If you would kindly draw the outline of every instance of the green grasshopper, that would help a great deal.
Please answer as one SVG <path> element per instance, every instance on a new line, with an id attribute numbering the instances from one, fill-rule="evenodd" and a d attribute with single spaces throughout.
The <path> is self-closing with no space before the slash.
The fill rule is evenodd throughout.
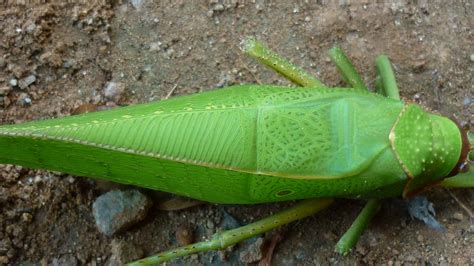
<path id="1" fill-rule="evenodd" d="M 243 49 L 246 53 L 301 87 L 297 88 L 266 85 L 242 85 L 145 104 L 63 118 L 0 127 L 0 162 L 87 176 L 169 192 L 214 203 L 235 204 L 248 204 L 305 199 L 291 208 L 259 221 L 239 228 L 217 233 L 209 240 L 162 253 L 130 264 L 147 265 L 202 251 L 221 249 L 293 221 L 309 216 L 331 204 L 333 198 L 368 198 L 368 203 L 352 226 L 337 244 L 336 251 L 346 253 L 352 248 L 380 205 L 380 199 L 399 196 L 409 197 L 435 185 L 450 187 L 474 187 L 474 172 L 468 170 L 469 154 L 474 138 L 453 120 L 427 112 L 417 105 L 401 101 L 391 66 L 387 56 L 379 56 L 376 61 L 377 73 L 376 86 L 378 93 L 369 92 L 347 56 L 338 48 L 330 49 L 330 56 L 350 88 L 329 88 L 318 80 L 273 52 L 256 40 L 250 39 L 244 42 Z"/>

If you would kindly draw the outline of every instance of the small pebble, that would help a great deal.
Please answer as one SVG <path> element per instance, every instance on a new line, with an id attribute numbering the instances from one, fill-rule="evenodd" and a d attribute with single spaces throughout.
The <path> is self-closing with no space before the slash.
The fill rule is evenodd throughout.
<path id="1" fill-rule="evenodd" d="M 463 100 L 463 104 L 466 106 L 471 105 L 472 103 L 472 98 L 469 96 L 465 96 Z M 0 92 L 1 94 L 1 89 Z"/>
<path id="2" fill-rule="evenodd" d="M 40 175 L 36 175 L 33 180 L 35 182 L 33 183 L 38 183 L 42 181 L 42 177 Z"/>
<path id="3" fill-rule="evenodd" d="M 176 234 L 176 239 L 180 246 L 183 246 L 188 245 L 194 242 L 194 239 L 193 232 L 190 226 L 186 225 L 182 225 L 177 229 Z"/>
<path id="4" fill-rule="evenodd" d="M 176 51 L 172 48 L 168 48 L 170 49 L 166 50 L 165 55 L 169 58 L 171 58 L 175 52 Z"/>
<path id="5" fill-rule="evenodd" d="M 29 213 L 26 212 L 22 214 L 22 220 L 23 222 L 27 222 L 28 223 L 32 221 L 32 215 Z"/>
<path id="6" fill-rule="evenodd" d="M 0 187 L 0 204 L 2 204 L 8 200 L 9 196 L 9 195 L 6 188 L 5 188 L 1 186 Z"/>
<path id="7" fill-rule="evenodd" d="M 403 229 L 404 228 L 407 226 L 407 221 L 404 219 L 402 219 L 400 223 L 400 225 Z"/>
<path id="8" fill-rule="evenodd" d="M 36 24 L 32 23 L 30 24 L 26 27 L 26 31 L 29 33 L 33 33 L 36 28 Z"/>
<path id="9" fill-rule="evenodd" d="M 455 212 L 457 213 L 454 213 L 453 217 L 455 220 L 462 221 L 464 219 L 464 215 L 460 212 Z"/>
<path id="10" fill-rule="evenodd" d="M 143 0 L 131 0 L 131 3 L 133 7 L 137 9 L 141 7 L 143 3 Z"/>
<path id="11" fill-rule="evenodd" d="M 226 211 L 222 208 L 223 209 L 220 209 L 223 216 L 221 221 L 220 225 L 219 225 L 222 230 L 227 230 L 236 228 L 240 226 L 241 226 L 240 222 Z"/>
<path id="12" fill-rule="evenodd" d="M 64 265 L 73 266 L 79 265 L 78 264 L 77 258 L 74 255 L 70 254 L 66 254 L 58 258 L 54 258 L 52 261 L 52 265 L 55 266 L 60 266 Z"/>
<path id="13" fill-rule="evenodd" d="M 422 60 L 418 60 L 414 62 L 413 63 L 413 69 L 414 71 L 419 73 L 420 72 L 424 71 L 426 68 L 426 61 Z"/>
<path id="14" fill-rule="evenodd" d="M 412 99 L 416 101 L 420 100 L 421 96 L 421 94 L 419 93 L 415 93 L 417 94 L 414 94 L 412 98 L 414 98 Z"/>
<path id="15" fill-rule="evenodd" d="M 1 57 L 0 58 L 0 70 L 6 67 L 7 64 L 5 59 Z"/>
<path id="16" fill-rule="evenodd" d="M 298 260 L 305 260 L 305 259 L 307 256 L 305 252 L 303 251 L 305 250 L 299 250 L 296 255 L 295 258 Z"/>
<path id="17" fill-rule="evenodd" d="M 474 62 L 474 54 L 471 54 L 470 57 L 470 61 L 473 62 Z"/>
<path id="18" fill-rule="evenodd" d="M 207 226 L 210 230 L 213 230 L 215 227 L 215 225 L 213 221 L 209 220 L 208 219 Z"/>
<path id="19" fill-rule="evenodd" d="M 417 237 L 417 241 L 419 242 L 423 242 L 424 239 L 422 235 L 418 235 Z"/>
<path id="20" fill-rule="evenodd" d="M 115 82 L 111 81 L 107 83 L 104 89 L 104 96 L 109 99 L 114 101 L 118 101 L 121 97 L 125 90 L 125 88 L 123 84 L 119 82 Z"/>
<path id="21" fill-rule="evenodd" d="M 11 79 L 9 82 L 9 83 L 12 87 L 16 87 L 18 84 L 18 80 L 16 79 Z"/>
<path id="22" fill-rule="evenodd" d="M 106 235 L 110 236 L 129 227 L 131 225 L 143 219 L 146 215 L 149 208 L 152 204 L 151 200 L 139 191 L 135 190 L 120 191 L 111 191 L 98 197 L 93 204 L 93 214 L 99 231 Z"/>
<path id="23" fill-rule="evenodd" d="M 251 244 L 244 250 L 239 254 L 239 257 L 240 261 L 246 264 L 255 263 L 261 260 L 263 256 L 262 251 L 262 246 L 264 243 L 264 238 L 260 237 L 256 239 L 256 241 Z"/>
<path id="24" fill-rule="evenodd" d="M 10 98 L 6 97 L 2 97 L 3 99 L 3 106 L 7 107 L 10 106 L 11 102 Z M 1 103 L 1 99 L 0 101 Z"/>
<path id="25" fill-rule="evenodd" d="M 44 258 L 40 260 L 39 265 L 42 266 L 48 266 L 48 259 Z"/>
<path id="26" fill-rule="evenodd" d="M 17 100 L 20 105 L 25 106 L 31 105 L 32 101 L 29 95 L 25 93 L 21 93 L 18 98 L 18 100 Z"/>
<path id="27" fill-rule="evenodd" d="M 155 51 L 159 51 L 161 49 L 162 43 L 158 41 L 159 42 L 154 42 L 150 43 L 150 45 L 148 46 L 150 46 L 149 50 L 152 52 Z"/>
<path id="28" fill-rule="evenodd" d="M 63 63 L 63 67 L 65 68 L 69 68 L 73 67 L 76 63 L 77 62 L 73 59 L 66 59 Z"/>
<path id="29" fill-rule="evenodd" d="M 340 0 L 339 2 L 339 6 L 341 6 L 342 7 L 347 6 L 349 1 L 347 0 Z"/>
<path id="30" fill-rule="evenodd" d="M 223 11 L 225 9 L 223 5 L 221 4 L 216 4 L 213 8 L 214 11 Z"/>
<path id="31" fill-rule="evenodd" d="M 5 265 L 9 263 L 9 259 L 8 256 L 0 256 L 0 265 Z"/>
<path id="32" fill-rule="evenodd" d="M 10 92 L 11 91 L 11 87 L 7 86 L 2 86 L 4 87 L 0 87 L 0 95 L 7 95 L 9 91 Z"/>

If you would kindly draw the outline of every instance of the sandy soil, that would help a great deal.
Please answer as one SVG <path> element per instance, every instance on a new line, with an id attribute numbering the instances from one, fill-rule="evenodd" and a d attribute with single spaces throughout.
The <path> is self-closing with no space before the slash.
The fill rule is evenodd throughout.
<path id="1" fill-rule="evenodd" d="M 399 1 L 389 4 L 374 4 L 381 1 L 297 1 L 293 2 L 256 0 L 165 1 L 151 3 L 136 0 L 105 3 L 22 5 L 3 4 L 0 8 L 0 117 L 2 123 L 17 123 L 30 120 L 64 116 L 85 111 L 158 100 L 164 97 L 198 92 L 234 84 L 247 83 L 290 84 L 280 77 L 243 55 L 237 46 L 244 36 L 254 36 L 331 85 L 343 85 L 327 55 L 327 50 L 337 44 L 346 50 L 371 87 L 374 82 L 374 58 L 381 53 L 387 54 L 393 62 L 402 96 L 405 100 L 417 102 L 441 114 L 456 117 L 472 126 L 474 122 L 472 98 L 474 65 L 474 7 L 470 1 Z M 196 239 L 213 234 L 218 229 L 224 210 L 243 223 L 255 220 L 281 208 L 284 204 L 272 204 L 260 206 L 228 206 L 204 205 L 176 212 L 162 212 L 153 207 L 145 220 L 124 233 L 111 237 L 102 236 L 95 227 L 91 207 L 94 198 L 115 186 L 85 178 L 3 165 L 0 172 L 0 264 L 102 265 L 112 261 L 112 255 L 130 258 L 150 254 L 176 246 L 175 233 L 184 223 L 197 233 Z M 437 210 L 437 217 L 446 228 L 444 233 L 435 232 L 420 222 L 411 220 L 401 199 L 388 200 L 359 242 L 355 250 L 345 257 L 335 254 L 332 248 L 364 204 L 358 201 L 341 200 L 326 211 L 296 223 L 287 229 L 283 240 L 278 246 L 274 257 L 274 265 L 349 264 L 399 264 L 404 263 L 457 264 L 474 264 L 474 228 L 470 218 L 445 190 L 438 190 L 427 194 Z M 237 251 L 229 251 L 224 262 L 217 256 L 194 256 L 170 264 L 245 264 L 235 256 Z M 459 199 L 472 208 L 474 201 L 474 189 L 453 191 Z M 143 191 L 158 201 L 167 195 L 150 191 Z M 107 82 L 115 82 L 116 90 L 112 92 L 106 90 Z M 9 83 L 18 81 L 20 86 L 12 88 Z"/>

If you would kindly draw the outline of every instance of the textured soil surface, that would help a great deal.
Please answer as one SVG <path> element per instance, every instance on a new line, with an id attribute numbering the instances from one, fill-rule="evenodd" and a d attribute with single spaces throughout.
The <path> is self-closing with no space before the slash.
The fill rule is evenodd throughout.
<path id="1" fill-rule="evenodd" d="M 135 0 L 106 3 L 21 5 L 1 4 L 0 11 L 0 117 L 2 124 L 57 117 L 162 99 L 171 96 L 195 93 L 234 84 L 253 83 L 290 85 L 287 81 L 243 55 L 238 46 L 243 37 L 254 36 L 332 86 L 343 85 L 326 52 L 334 45 L 340 45 L 350 56 L 369 86 L 373 87 L 375 74 L 373 62 L 378 54 L 384 53 L 392 59 L 403 99 L 416 102 L 436 112 L 456 118 L 473 126 L 474 42 L 474 5 L 469 1 L 397 1 L 389 4 L 382 1 L 270 1 L 260 0 L 160 1 L 156 3 Z M 119 264 L 122 260 L 135 259 L 177 246 L 176 232 L 187 228 L 199 240 L 216 232 L 229 214 L 243 224 L 256 220 L 291 204 L 273 204 L 254 206 L 201 205 L 179 211 L 160 211 L 157 206 L 168 194 L 144 190 L 155 202 L 145 219 L 126 231 L 110 237 L 101 234 L 96 228 L 92 214 L 92 203 L 100 195 L 112 189 L 126 187 L 79 177 L 6 165 L 0 168 L 0 264 L 87 265 Z M 344 257 L 333 252 L 336 241 L 350 225 L 363 205 L 363 201 L 341 200 L 325 211 L 286 227 L 283 239 L 277 246 L 273 259 L 274 265 L 350 264 L 474 264 L 474 227 L 471 218 L 447 191 L 439 189 L 426 194 L 437 210 L 437 218 L 447 229 L 443 232 L 437 232 L 410 218 L 402 199 L 387 200 L 353 251 Z M 169 264 L 244 264 L 248 261 L 239 257 L 239 252 L 248 248 L 248 243 L 229 251 L 189 257 Z M 470 209 L 474 203 L 474 189 L 453 191 L 454 195 Z"/>

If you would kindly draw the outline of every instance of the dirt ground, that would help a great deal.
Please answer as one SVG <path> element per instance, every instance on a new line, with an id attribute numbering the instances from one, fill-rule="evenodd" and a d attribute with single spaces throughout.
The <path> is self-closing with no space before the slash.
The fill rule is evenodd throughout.
<path id="1" fill-rule="evenodd" d="M 327 54 L 327 50 L 337 44 L 347 52 L 370 86 L 374 84 L 374 59 L 379 53 L 387 54 L 393 62 L 402 96 L 405 100 L 417 102 L 435 111 L 474 125 L 472 92 L 474 81 L 474 5 L 469 1 L 390 1 L 270 1 L 262 0 L 158 1 L 154 3 L 138 0 L 71 4 L 14 5 L 3 2 L 0 7 L 0 115 L 2 124 L 64 116 L 91 110 L 152 101 L 175 95 L 188 94 L 240 83 L 290 84 L 280 77 L 243 55 L 238 46 L 242 38 L 253 35 L 330 85 L 343 85 Z M 107 237 L 99 233 L 94 224 L 91 207 L 95 198 L 115 186 L 85 178 L 4 165 L 0 170 L 0 264 L 23 265 L 102 265 L 112 261 L 113 256 L 138 257 L 177 246 L 175 233 L 180 226 L 187 225 L 196 233 L 196 239 L 211 235 L 218 230 L 225 211 L 242 223 L 248 223 L 279 209 L 286 204 L 272 204 L 257 206 L 231 206 L 203 205 L 176 212 L 165 212 L 153 207 L 145 220 L 127 231 L 112 237 Z M 444 189 L 426 194 L 437 210 L 437 218 L 446 228 L 446 232 L 436 232 L 409 217 L 402 199 L 387 200 L 353 251 L 343 258 L 333 252 L 335 243 L 351 223 L 363 205 L 361 201 L 341 200 L 323 212 L 287 227 L 284 237 L 276 249 L 273 261 L 275 265 L 347 264 L 474 264 L 474 224 L 468 215 Z M 221 261 L 222 253 L 217 256 L 194 256 L 168 264 L 213 264 L 243 264 L 234 251 L 227 252 L 227 260 Z M 471 210 L 474 203 L 474 189 L 453 192 Z M 143 190 L 158 202 L 167 194 Z M 112 90 L 106 88 L 114 81 Z"/>

